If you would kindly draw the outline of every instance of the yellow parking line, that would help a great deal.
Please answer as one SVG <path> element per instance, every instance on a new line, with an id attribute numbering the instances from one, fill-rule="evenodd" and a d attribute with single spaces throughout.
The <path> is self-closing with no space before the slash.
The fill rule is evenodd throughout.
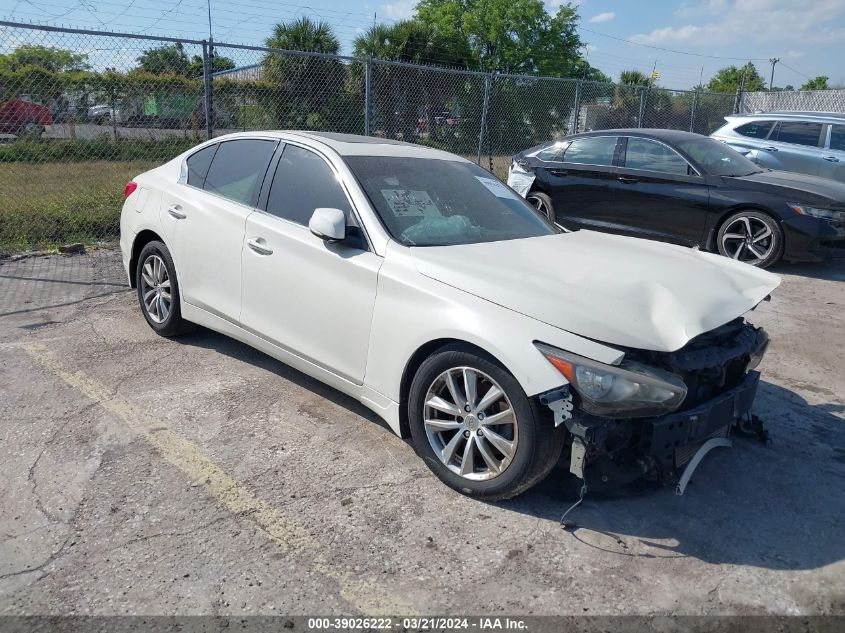
<path id="1" fill-rule="evenodd" d="M 207 490 L 219 503 L 262 532 L 281 549 L 299 558 L 310 560 L 310 569 L 337 581 L 341 596 L 361 612 L 369 615 L 416 614 L 411 606 L 397 599 L 376 581 L 363 580 L 335 563 L 329 563 L 321 551 L 321 545 L 302 527 L 287 517 L 277 508 L 260 499 L 242 483 L 235 479 L 203 453 L 197 445 L 170 428 L 163 422 L 146 414 L 107 386 L 79 371 L 73 371 L 65 366 L 42 344 L 24 344 L 25 351 L 45 368 L 122 420 L 132 430 L 147 441 L 169 462 Z"/>

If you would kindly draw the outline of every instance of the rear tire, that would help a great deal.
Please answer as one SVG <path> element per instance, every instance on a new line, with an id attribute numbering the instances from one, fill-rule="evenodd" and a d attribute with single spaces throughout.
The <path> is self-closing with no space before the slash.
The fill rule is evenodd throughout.
<path id="1" fill-rule="evenodd" d="M 731 215 L 722 223 L 717 236 L 717 247 L 719 254 L 762 268 L 767 268 L 779 261 L 784 253 L 784 238 L 783 233 L 777 221 L 766 213 L 750 210 L 742 210 Z"/>
<path id="2" fill-rule="evenodd" d="M 526 200 L 548 219 L 551 223 L 556 223 L 557 219 L 555 210 L 551 198 L 544 193 L 537 191 L 530 191 L 526 197 Z"/>
<path id="3" fill-rule="evenodd" d="M 565 428 L 556 428 L 550 416 L 544 416 L 534 400 L 528 398 L 516 379 L 493 359 L 466 345 L 452 345 L 440 349 L 422 363 L 410 386 L 408 415 L 413 445 L 417 453 L 440 480 L 463 494 L 489 500 L 501 500 L 514 497 L 542 480 L 552 469 L 560 457 L 565 438 Z M 467 373 L 471 376 L 469 388 L 465 382 Z"/>
<path id="4" fill-rule="evenodd" d="M 143 315 L 152 329 L 161 336 L 169 337 L 192 331 L 195 326 L 182 318 L 179 287 L 172 258 L 165 244 L 159 241 L 151 241 L 144 246 L 138 258 L 135 274 L 139 302 Z"/>

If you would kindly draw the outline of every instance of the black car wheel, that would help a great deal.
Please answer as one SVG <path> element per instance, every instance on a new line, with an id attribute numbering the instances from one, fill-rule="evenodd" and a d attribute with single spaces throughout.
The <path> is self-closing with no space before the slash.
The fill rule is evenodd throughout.
<path id="1" fill-rule="evenodd" d="M 161 241 L 152 241 L 145 245 L 139 256 L 136 271 L 136 282 L 139 302 L 143 315 L 152 329 L 162 336 L 172 336 L 191 331 L 195 326 L 182 318 L 179 287 L 172 258 L 166 246 Z"/>
<path id="2" fill-rule="evenodd" d="M 737 212 L 726 219 L 719 230 L 717 240 L 717 247 L 720 254 L 761 268 L 767 268 L 775 263 L 781 258 L 784 248 L 784 240 L 782 231 L 776 220 L 767 214 L 756 211 L 747 210 Z"/>
<path id="3" fill-rule="evenodd" d="M 517 495 L 537 483 L 549 473 L 559 459 L 565 439 L 565 427 L 555 427 L 552 418 L 541 415 L 536 403 L 528 398 L 515 378 L 494 360 L 467 346 L 455 345 L 442 348 L 426 360 L 419 368 L 410 387 L 408 413 L 413 444 L 417 453 L 441 481 L 464 494 L 491 500 L 507 499 Z"/>
<path id="4" fill-rule="evenodd" d="M 535 191 L 531 191 L 526 197 L 526 200 L 553 223 L 556 223 L 556 215 L 552 201 L 550 197 L 544 193 Z"/>

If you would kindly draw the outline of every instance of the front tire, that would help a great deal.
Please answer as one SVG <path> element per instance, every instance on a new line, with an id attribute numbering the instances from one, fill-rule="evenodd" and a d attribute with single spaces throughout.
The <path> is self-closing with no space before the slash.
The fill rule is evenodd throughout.
<path id="1" fill-rule="evenodd" d="M 193 329 L 193 325 L 182 318 L 179 287 L 172 258 L 166 246 L 161 241 L 151 241 L 145 245 L 139 256 L 135 274 L 139 302 L 143 315 L 152 329 L 162 336 L 168 337 L 184 333 Z"/>
<path id="2" fill-rule="evenodd" d="M 744 210 L 733 214 L 723 222 L 717 236 L 717 246 L 719 254 L 762 268 L 767 268 L 779 261 L 784 251 L 784 238 L 782 230 L 774 218 L 765 213 L 749 210 Z"/>
<path id="3" fill-rule="evenodd" d="M 422 363 L 410 387 L 408 415 L 413 444 L 417 453 L 440 480 L 461 493 L 489 500 L 500 500 L 514 497 L 540 481 L 552 470 L 561 453 L 565 436 L 565 428 L 555 428 L 550 416 L 544 419 L 536 403 L 529 399 L 515 378 L 494 360 L 467 346 L 457 345 L 442 348 Z"/>

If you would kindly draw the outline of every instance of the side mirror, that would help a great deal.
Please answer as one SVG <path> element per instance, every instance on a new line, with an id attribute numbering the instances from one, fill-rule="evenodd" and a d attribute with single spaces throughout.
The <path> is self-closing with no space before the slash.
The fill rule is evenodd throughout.
<path id="1" fill-rule="evenodd" d="M 323 240 L 330 241 L 339 241 L 345 239 L 346 235 L 346 218 L 344 214 L 340 209 L 334 208 L 316 208 L 309 222 L 309 228 L 312 233 Z"/>

